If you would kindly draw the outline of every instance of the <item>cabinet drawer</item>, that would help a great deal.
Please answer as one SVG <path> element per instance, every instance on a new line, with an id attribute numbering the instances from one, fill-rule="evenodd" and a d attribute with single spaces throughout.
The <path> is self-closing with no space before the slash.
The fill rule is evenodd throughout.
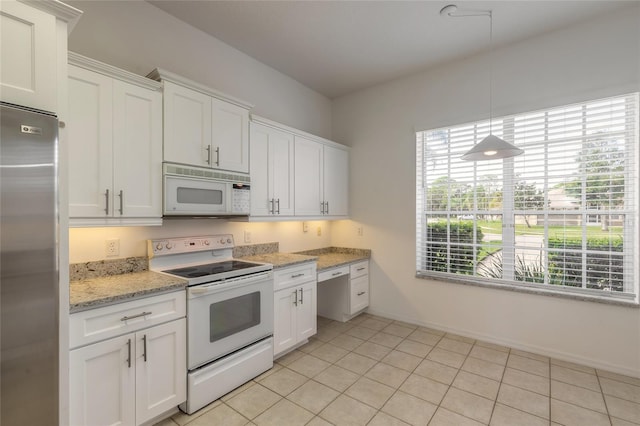
<path id="1" fill-rule="evenodd" d="M 316 262 L 309 262 L 303 264 L 274 270 L 274 291 L 275 291 L 293 286 L 316 279 Z"/>
<path id="2" fill-rule="evenodd" d="M 318 274 L 318 282 L 319 282 L 339 277 L 340 276 L 346 275 L 350 273 L 350 269 L 348 265 L 345 266 L 334 268 L 324 271 Z"/>
<path id="3" fill-rule="evenodd" d="M 350 265 L 350 276 L 352 279 L 363 275 L 367 275 L 369 272 L 369 261 L 367 260 L 368 261 L 363 261 Z"/>
<path id="4" fill-rule="evenodd" d="M 132 332 L 155 325 L 186 316 L 186 296 L 184 291 L 179 291 L 103 307 L 77 313 L 70 315 L 70 345 L 71 349 L 113 337 Z"/>
<path id="5" fill-rule="evenodd" d="M 364 275 L 350 280 L 350 310 L 349 314 L 353 314 L 365 308 L 369 305 L 369 282 L 368 275 Z"/>

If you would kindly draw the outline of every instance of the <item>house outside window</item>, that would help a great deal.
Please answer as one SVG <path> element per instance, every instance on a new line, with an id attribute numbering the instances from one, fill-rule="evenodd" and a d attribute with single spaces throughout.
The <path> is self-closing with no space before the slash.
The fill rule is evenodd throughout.
<path id="1" fill-rule="evenodd" d="M 476 284 L 566 293 L 591 298 L 638 302 L 638 204 L 639 196 L 638 93 L 626 95 L 493 119 L 490 132 L 525 150 L 524 154 L 510 159 L 472 162 L 464 161 L 459 158 L 489 133 L 490 122 L 485 121 L 419 132 L 416 136 L 416 226 L 417 230 L 416 275 Z"/>

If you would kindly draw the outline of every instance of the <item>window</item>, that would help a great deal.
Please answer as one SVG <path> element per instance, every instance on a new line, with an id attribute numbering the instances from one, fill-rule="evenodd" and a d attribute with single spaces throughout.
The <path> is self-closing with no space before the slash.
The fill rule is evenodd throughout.
<path id="1" fill-rule="evenodd" d="M 616 298 L 636 301 L 638 290 L 638 93 L 512 116 L 493 119 L 492 133 L 524 149 L 525 153 L 510 159 L 473 162 L 463 161 L 459 157 L 489 133 L 489 121 L 419 132 L 416 136 L 417 275 L 482 284 L 501 285 L 574 293 L 589 297 Z"/>

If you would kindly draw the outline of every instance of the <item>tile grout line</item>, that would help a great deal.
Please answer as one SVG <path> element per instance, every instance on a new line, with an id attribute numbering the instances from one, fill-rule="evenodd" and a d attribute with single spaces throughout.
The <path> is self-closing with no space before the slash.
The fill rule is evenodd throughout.
<path id="1" fill-rule="evenodd" d="M 500 392 L 500 390 L 502 387 L 504 376 L 506 374 L 507 366 L 509 358 L 511 355 L 511 348 L 508 348 L 507 357 L 502 373 L 499 383 L 498 390 L 496 394 L 492 409 L 491 415 L 489 420 L 489 424 L 490 424 L 494 414 Z M 510 407 L 513 408 L 515 407 Z"/>
<path id="2" fill-rule="evenodd" d="M 604 404 L 608 419 L 610 424 L 613 424 L 612 418 L 607 402 L 604 391 L 601 384 L 599 375 L 597 369 L 595 369 L 594 368 L 596 377 L 600 391 Z"/>

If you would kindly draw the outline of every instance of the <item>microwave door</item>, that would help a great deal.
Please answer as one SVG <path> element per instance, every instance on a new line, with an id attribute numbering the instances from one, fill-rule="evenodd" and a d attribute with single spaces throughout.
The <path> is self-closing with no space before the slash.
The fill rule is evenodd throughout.
<path id="1" fill-rule="evenodd" d="M 182 177 L 165 176 L 165 196 L 164 215 L 211 215 L 227 213 L 228 207 L 228 194 L 229 192 L 227 183 L 208 180 L 186 178 Z"/>

